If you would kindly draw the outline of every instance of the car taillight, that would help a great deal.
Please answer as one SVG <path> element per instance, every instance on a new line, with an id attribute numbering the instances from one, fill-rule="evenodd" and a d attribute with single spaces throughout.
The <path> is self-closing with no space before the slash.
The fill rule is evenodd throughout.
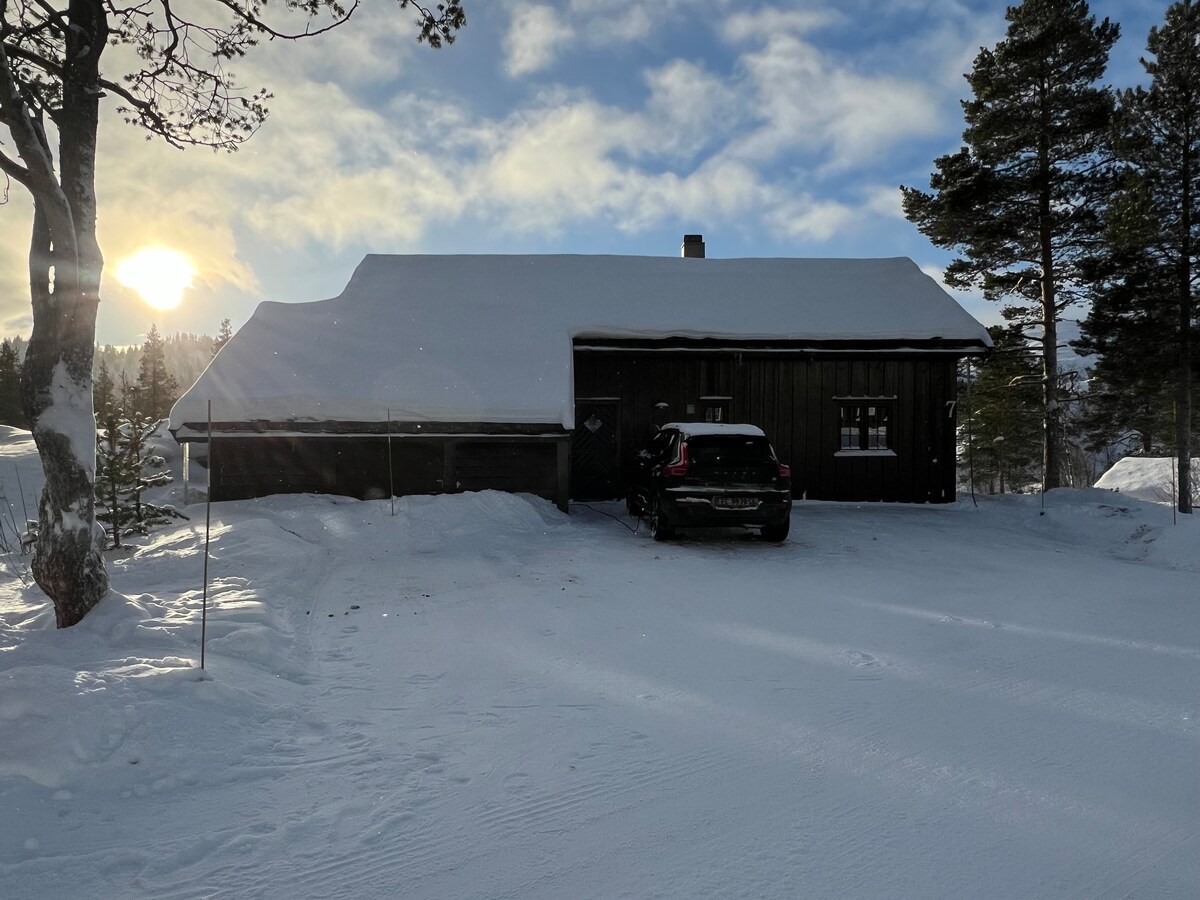
<path id="1" fill-rule="evenodd" d="M 678 459 L 662 468 L 664 475 L 677 477 L 686 475 L 688 470 L 688 451 L 686 443 L 681 443 L 679 453 Z"/>
<path id="2" fill-rule="evenodd" d="M 778 474 L 780 478 L 791 478 L 791 467 L 782 463 L 778 463 Z"/>

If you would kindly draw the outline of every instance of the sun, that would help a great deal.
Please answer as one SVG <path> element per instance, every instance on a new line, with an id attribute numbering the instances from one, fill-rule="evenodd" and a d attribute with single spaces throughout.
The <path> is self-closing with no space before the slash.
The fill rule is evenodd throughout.
<path id="1" fill-rule="evenodd" d="M 180 252 L 163 246 L 148 246 L 140 249 L 119 263 L 115 271 L 116 278 L 124 286 L 135 290 L 148 305 L 156 309 L 165 310 L 177 307 L 181 303 L 185 289 L 192 286 L 196 271 L 190 257 Z"/>

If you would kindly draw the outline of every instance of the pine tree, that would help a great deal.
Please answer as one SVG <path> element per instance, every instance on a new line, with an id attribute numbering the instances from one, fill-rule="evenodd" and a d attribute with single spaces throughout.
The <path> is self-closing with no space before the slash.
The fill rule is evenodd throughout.
<path id="1" fill-rule="evenodd" d="M 1114 445 L 1128 445 L 1145 454 L 1169 452 L 1174 419 L 1169 374 L 1175 366 L 1170 342 L 1163 337 L 1161 307 L 1172 288 L 1170 273 L 1142 250 L 1114 247 L 1094 265 L 1095 286 L 1092 305 L 1074 348 L 1096 359 L 1091 367 L 1080 423 L 1091 449 L 1098 450 Z"/>
<path id="2" fill-rule="evenodd" d="M 16 348 L 11 340 L 5 339 L 0 344 L 0 424 L 24 428 L 28 428 L 28 422 L 22 407 L 20 389 L 21 365 Z"/>
<path id="3" fill-rule="evenodd" d="M 168 417 L 171 407 L 178 398 L 179 390 L 178 382 L 168 371 L 166 366 L 163 340 L 159 334 L 156 325 L 152 325 L 142 348 L 142 354 L 135 389 L 134 410 L 156 421 Z"/>
<path id="4" fill-rule="evenodd" d="M 1106 185 L 1105 149 L 1113 101 L 1109 91 L 1096 85 L 1106 69 L 1109 52 L 1120 30 L 1106 18 L 1098 24 L 1083 0 L 1027 0 L 1007 10 L 1007 37 L 991 50 L 981 49 L 967 78 L 975 98 L 963 102 L 966 123 L 961 150 L 936 160 L 929 193 L 902 186 L 904 213 L 935 245 L 961 253 L 946 269 L 946 282 L 960 288 L 981 288 L 988 299 L 1011 301 L 1002 314 L 1041 345 L 1044 490 L 1063 485 L 1063 435 L 1057 326 L 1065 309 L 1078 299 L 1083 280 L 1080 268 L 1095 240 Z"/>
<path id="5" fill-rule="evenodd" d="M 1114 128 L 1114 146 L 1124 167 L 1122 183 L 1111 207 L 1107 237 L 1112 244 L 1094 308 L 1085 325 L 1083 346 L 1101 357 L 1097 368 L 1103 381 L 1119 391 L 1134 388 L 1156 407 L 1164 392 L 1173 394 L 1173 452 L 1177 458 L 1179 485 L 1191 483 L 1192 434 L 1196 427 L 1191 390 L 1200 357 L 1200 305 L 1196 301 L 1197 281 L 1200 277 L 1200 8 L 1189 0 L 1181 0 L 1167 10 L 1164 26 L 1151 28 L 1147 43 L 1149 57 L 1141 59 L 1151 85 L 1121 91 Z M 1178 492 L 1178 511 L 1193 512 L 1190 491 Z M 1123 398 L 1116 398 L 1100 410 L 1111 413 L 1120 408 Z M 1164 424 L 1160 420 L 1154 426 L 1161 434 Z"/>
<path id="6" fill-rule="evenodd" d="M 1035 352 L 1017 328 L 993 326 L 989 329 L 995 348 L 987 358 L 974 363 L 970 391 L 960 390 L 960 399 L 968 405 L 960 426 L 959 464 L 971 470 L 974 489 L 990 493 L 1011 492 L 1041 481 L 1042 419 L 1040 408 L 1040 368 L 1035 360 Z"/>
<path id="7" fill-rule="evenodd" d="M 213 342 L 212 354 L 214 358 L 221 349 L 232 338 L 232 333 L 231 322 L 229 318 L 226 318 L 221 321 L 217 338 Z"/>

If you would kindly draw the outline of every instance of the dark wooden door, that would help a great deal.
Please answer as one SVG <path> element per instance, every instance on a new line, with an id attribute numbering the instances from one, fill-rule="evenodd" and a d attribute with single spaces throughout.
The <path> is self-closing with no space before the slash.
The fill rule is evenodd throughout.
<path id="1" fill-rule="evenodd" d="M 620 404 L 619 399 L 577 399 L 575 410 L 575 429 L 572 435 L 571 498 L 579 500 L 595 500 L 620 498 L 622 490 L 621 477 Z"/>

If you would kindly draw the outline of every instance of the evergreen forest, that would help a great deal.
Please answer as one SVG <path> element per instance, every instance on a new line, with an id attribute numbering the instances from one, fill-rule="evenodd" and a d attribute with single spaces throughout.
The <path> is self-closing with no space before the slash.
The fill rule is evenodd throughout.
<path id="1" fill-rule="evenodd" d="M 960 451 L 972 489 L 998 492 L 1089 485 L 1117 457 L 1131 453 L 1175 458 L 1178 490 L 1177 509 L 1190 514 L 1196 490 L 1197 416 L 1192 396 L 1198 365 L 1200 254 L 1200 5 L 1189 0 L 1173 3 L 1146 38 L 1142 84 L 1121 89 L 1104 83 L 1110 50 L 1120 34 L 1120 24 L 1093 16 L 1085 0 L 1028 0 L 1006 11 L 1007 35 L 992 48 L 981 48 L 966 78 L 970 94 L 961 101 L 965 125 L 960 150 L 935 159 L 928 190 L 901 186 L 904 214 L 934 245 L 957 254 L 945 271 L 946 284 L 1000 303 L 1005 327 L 993 329 L 994 352 L 964 365 Z"/>
<path id="2" fill-rule="evenodd" d="M 122 408 L 154 421 L 167 417 L 174 402 L 194 382 L 232 333 L 229 320 L 222 320 L 217 338 L 189 333 L 161 336 L 153 323 L 142 343 L 128 346 L 97 345 L 93 372 L 94 387 L 108 379 L 116 401 Z M 21 336 L 0 340 L 0 424 L 28 429 L 28 422 L 22 409 L 20 395 L 20 379 L 27 343 Z M 95 406 L 98 417 L 106 401 L 97 400 Z"/>

